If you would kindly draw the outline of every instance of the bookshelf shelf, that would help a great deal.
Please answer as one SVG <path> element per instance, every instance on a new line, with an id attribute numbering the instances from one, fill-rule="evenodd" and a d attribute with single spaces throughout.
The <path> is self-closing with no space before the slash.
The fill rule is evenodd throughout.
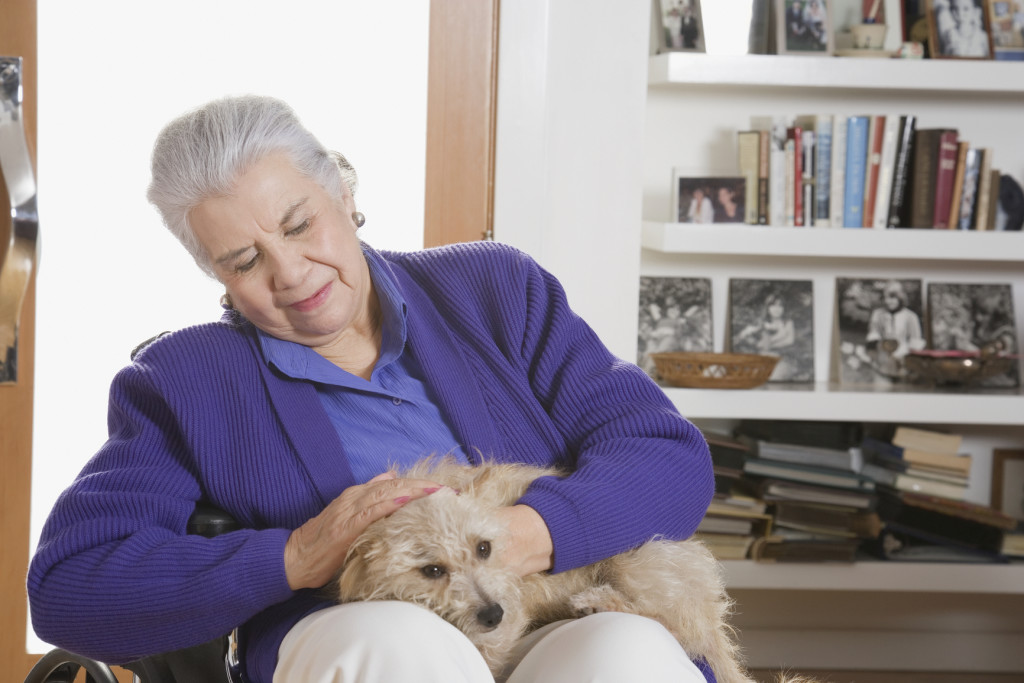
<path id="1" fill-rule="evenodd" d="M 1024 594 L 1024 565 L 863 562 L 848 564 L 774 564 L 735 560 L 723 562 L 728 588 L 733 590 L 846 591 L 873 591 L 919 593 Z"/>
<path id="2" fill-rule="evenodd" d="M 747 86 L 844 89 L 849 90 L 889 90 L 950 93 L 955 94 L 970 92 L 1024 94 L 1024 65 L 1012 62 L 894 59 L 881 60 L 873 59 L 763 55 L 743 55 L 735 56 L 688 53 L 667 53 L 651 57 L 648 68 L 648 83 L 652 86 L 682 85 L 726 87 Z"/>
<path id="3" fill-rule="evenodd" d="M 641 243 L 644 248 L 671 254 L 740 255 L 800 257 L 959 261 L 1024 262 L 1024 232 L 985 232 L 942 230 L 890 230 L 831 228 L 805 228 L 739 225 L 702 225 L 645 221 L 642 226 Z"/>
<path id="4" fill-rule="evenodd" d="M 868 388 L 854 390 L 834 383 L 820 382 L 812 384 L 771 384 L 748 390 L 664 388 L 666 393 L 683 415 L 691 419 L 768 419 L 791 420 L 796 416 L 806 420 L 843 420 L 863 422 L 891 422 L 895 417 L 898 421 L 926 424 L 1004 425 L 1024 426 L 1024 395 L 1018 390 L 989 390 L 984 393 L 937 389 L 930 391 L 921 387 L 891 387 L 875 390 Z M 965 410 L 965 397 L 969 397 L 970 408 Z"/>

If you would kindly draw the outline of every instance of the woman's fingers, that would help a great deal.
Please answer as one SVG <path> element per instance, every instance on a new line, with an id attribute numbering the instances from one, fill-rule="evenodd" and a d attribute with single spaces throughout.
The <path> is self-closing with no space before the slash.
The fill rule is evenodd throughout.
<path id="1" fill-rule="evenodd" d="M 406 504 L 440 490 L 443 485 L 427 480 L 398 478 L 394 472 L 386 472 L 363 484 L 347 488 L 319 514 L 292 532 L 285 546 L 285 567 L 289 585 L 293 589 L 319 587 L 328 582 L 339 570 L 352 543 L 372 523 L 396 511 Z"/>

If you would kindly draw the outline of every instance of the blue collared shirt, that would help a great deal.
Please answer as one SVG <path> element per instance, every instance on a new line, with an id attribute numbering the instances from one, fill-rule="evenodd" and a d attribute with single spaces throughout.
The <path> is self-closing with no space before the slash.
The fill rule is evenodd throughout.
<path id="1" fill-rule="evenodd" d="M 468 461 L 424 378 L 420 365 L 406 346 L 406 304 L 394 281 L 372 253 L 364 252 L 380 304 L 382 316 L 382 340 L 379 358 L 368 380 L 344 371 L 307 346 L 282 340 L 258 330 L 264 360 L 287 376 L 312 382 L 327 414 L 338 433 L 351 469 L 357 481 L 364 482 L 391 468 L 406 466 L 427 455 L 450 453 L 464 462 Z"/>

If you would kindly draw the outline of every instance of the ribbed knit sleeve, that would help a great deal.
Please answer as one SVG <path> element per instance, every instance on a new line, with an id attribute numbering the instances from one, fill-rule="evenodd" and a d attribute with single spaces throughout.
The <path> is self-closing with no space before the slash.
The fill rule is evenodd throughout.
<path id="1" fill-rule="evenodd" d="M 664 392 L 638 366 L 613 356 L 589 326 L 570 309 L 563 289 L 556 279 L 526 255 L 507 246 L 493 243 L 475 243 L 419 256 L 424 262 L 417 278 L 454 332 L 451 338 L 474 373 L 488 416 L 505 439 L 484 454 L 503 460 L 562 465 L 574 472 L 568 478 L 537 480 L 521 501 L 539 511 L 550 529 L 555 547 L 554 571 L 587 565 L 659 536 L 678 539 L 692 535 L 713 496 L 714 480 L 707 444 L 697 428 L 681 416 Z M 452 411 L 467 410 L 466 406 L 452 405 Z M 462 395 L 471 395 L 462 383 Z M 453 374 L 448 368 L 439 378 Z"/>
<path id="2" fill-rule="evenodd" d="M 193 445 L 188 442 L 186 423 L 202 410 L 200 397 L 195 404 L 171 398 L 191 391 L 202 397 L 203 383 L 218 381 L 216 373 L 194 373 L 192 362 L 152 364 L 142 361 L 121 371 L 112 384 L 109 414 L 109 440 L 58 500 L 45 525 L 27 577 L 33 627 L 43 640 L 100 660 L 121 663 L 145 655 L 200 643 L 224 634 L 274 603 L 291 597 L 284 571 L 283 551 L 289 532 L 285 529 L 242 530 L 211 539 L 186 535 L 186 524 L 197 500 L 206 496 Z M 185 389 L 161 387 L 161 365 L 174 365 L 183 382 L 194 385 Z M 162 343 L 160 354 L 177 347 L 173 342 Z"/>

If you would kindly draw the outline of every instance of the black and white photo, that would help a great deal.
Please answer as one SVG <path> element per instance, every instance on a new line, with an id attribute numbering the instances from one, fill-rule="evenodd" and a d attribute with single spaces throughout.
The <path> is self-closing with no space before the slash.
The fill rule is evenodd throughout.
<path id="1" fill-rule="evenodd" d="M 803 55 L 827 55 L 832 54 L 834 47 L 831 12 L 828 0 L 776 0 L 777 50 L 778 54 Z"/>
<path id="2" fill-rule="evenodd" d="M 690 352 L 705 352 L 713 350 L 711 280 L 706 278 L 662 277 L 640 277 L 638 335 L 638 364 L 655 377 L 654 366 L 649 354 L 653 353 L 683 351 Z"/>
<path id="3" fill-rule="evenodd" d="M 779 356 L 779 360 L 769 378 L 770 382 L 809 382 L 814 381 L 813 284 L 811 280 L 773 280 L 731 279 L 729 294 L 729 331 L 730 347 L 733 352 Z"/>
<path id="4" fill-rule="evenodd" d="M 1012 285 L 1006 284 L 930 283 L 928 287 L 929 347 L 936 350 L 978 352 L 984 354 L 1018 354 L 1018 340 L 1012 295 Z M 1016 362 L 1007 373 L 984 379 L 980 386 L 1011 387 L 1019 385 L 1019 368 Z"/>
<path id="5" fill-rule="evenodd" d="M 993 55 L 988 16 L 984 6 L 984 0 L 928 0 L 926 7 L 929 29 L 929 45 L 931 58 L 964 59 L 991 59 Z"/>
<path id="6" fill-rule="evenodd" d="M 705 42 L 700 0 L 659 0 L 662 24 L 662 51 L 674 51 L 705 52 Z"/>
<path id="7" fill-rule="evenodd" d="M 874 279 L 836 278 L 836 294 L 839 337 L 838 343 L 839 381 L 845 384 L 864 384 L 876 386 L 887 386 L 908 381 L 905 359 L 910 352 L 924 349 L 926 345 L 923 322 L 923 292 L 922 281 L 918 279 Z"/>

